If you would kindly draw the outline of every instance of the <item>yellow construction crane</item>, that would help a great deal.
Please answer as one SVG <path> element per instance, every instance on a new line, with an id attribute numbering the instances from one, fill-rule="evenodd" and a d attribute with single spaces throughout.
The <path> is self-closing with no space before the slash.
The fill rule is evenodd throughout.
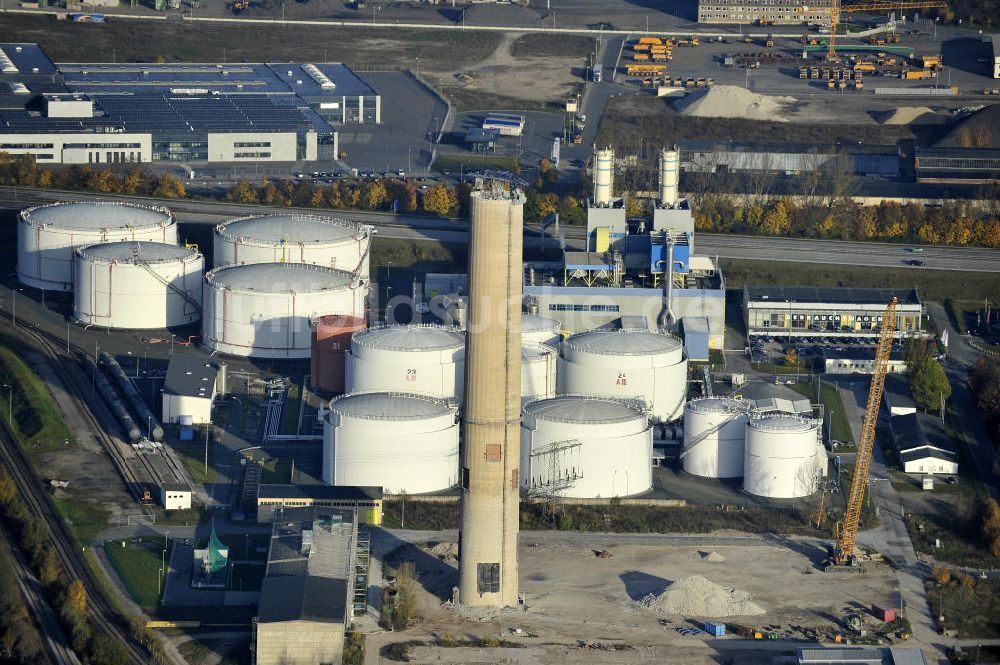
<path id="1" fill-rule="evenodd" d="M 825 569 L 835 570 L 854 566 L 856 541 L 865 493 L 867 486 L 884 383 L 888 368 L 888 361 L 893 342 L 893 335 L 896 325 L 896 309 L 897 301 L 894 297 L 888 304 L 882 318 L 881 327 L 861 436 L 856 455 L 847 507 L 843 522 L 839 524 L 835 547 Z"/>
<path id="2" fill-rule="evenodd" d="M 942 0 L 896 1 L 871 2 L 860 4 L 840 5 L 839 0 L 831 0 L 831 15 L 830 32 L 828 42 L 829 46 L 827 60 L 836 60 L 835 44 L 839 15 L 843 13 L 877 11 L 891 11 L 907 9 L 921 9 L 944 8 L 948 5 Z"/>

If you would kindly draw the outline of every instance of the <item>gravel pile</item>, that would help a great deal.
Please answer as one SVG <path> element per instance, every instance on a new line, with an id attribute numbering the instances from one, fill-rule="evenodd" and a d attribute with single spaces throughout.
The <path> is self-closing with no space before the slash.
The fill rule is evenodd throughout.
<path id="1" fill-rule="evenodd" d="M 701 558 L 706 561 L 715 562 L 721 562 L 727 560 L 724 556 L 714 551 L 701 553 Z"/>
<path id="2" fill-rule="evenodd" d="M 933 110 L 925 106 L 920 106 L 916 107 L 899 107 L 892 111 L 886 113 L 881 120 L 881 124 L 892 125 L 903 125 L 912 123 L 918 119 L 928 120 L 922 116 L 929 114 L 934 114 Z"/>
<path id="3" fill-rule="evenodd" d="M 786 122 L 790 119 L 785 116 L 784 110 L 788 105 L 796 102 L 796 98 L 784 96 L 773 96 L 754 93 L 737 86 L 714 86 L 702 92 L 689 95 L 678 102 L 675 107 L 678 112 L 684 115 L 704 117 L 723 117 Z"/>
<path id="4" fill-rule="evenodd" d="M 752 602 L 748 593 L 729 586 L 718 585 L 699 575 L 679 579 L 659 595 L 650 594 L 639 601 L 642 606 L 660 613 L 698 617 L 713 618 L 760 615 L 765 613 L 764 609 Z"/>

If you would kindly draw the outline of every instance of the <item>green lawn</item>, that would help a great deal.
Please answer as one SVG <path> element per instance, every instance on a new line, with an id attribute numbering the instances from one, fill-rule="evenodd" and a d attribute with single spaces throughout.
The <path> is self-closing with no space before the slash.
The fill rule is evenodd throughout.
<path id="1" fill-rule="evenodd" d="M 376 235 L 372 242 L 371 257 L 372 265 L 386 265 L 391 262 L 393 269 L 411 267 L 419 274 L 429 271 L 454 269 L 460 270 L 465 268 L 467 257 L 467 248 L 432 240 L 415 240 L 384 238 Z"/>
<path id="2" fill-rule="evenodd" d="M 135 543 L 129 540 L 125 541 L 125 548 L 120 540 L 106 542 L 105 550 L 118 575 L 131 596 L 145 611 L 155 612 L 159 602 L 161 560 L 163 541 L 158 538 L 152 541 Z M 166 555 L 166 559 L 169 563 L 170 551 Z"/>
<path id="3" fill-rule="evenodd" d="M 76 498 L 53 498 L 53 501 L 67 525 L 81 544 L 87 544 L 95 540 L 98 534 L 106 525 L 109 512 L 95 501 L 83 500 Z"/>
<path id="4" fill-rule="evenodd" d="M 204 456 L 204 442 L 197 445 L 178 445 L 174 446 L 174 450 L 185 466 L 190 474 L 193 481 L 200 484 L 213 483 L 216 481 L 217 473 L 215 469 L 212 465 L 211 450 L 209 452 L 209 462 L 207 475 L 205 471 Z"/>
<path id="5" fill-rule="evenodd" d="M 187 526 L 200 524 L 203 520 L 204 515 L 200 509 L 194 508 L 189 509 L 165 511 L 160 509 L 156 522 L 158 524 L 166 525 Z"/>

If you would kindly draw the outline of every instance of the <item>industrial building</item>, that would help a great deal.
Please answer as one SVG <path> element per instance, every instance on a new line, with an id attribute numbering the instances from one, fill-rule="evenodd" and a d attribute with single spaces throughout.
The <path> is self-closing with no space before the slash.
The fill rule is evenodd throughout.
<path id="1" fill-rule="evenodd" d="M 258 486 L 256 502 L 256 520 L 261 523 L 272 523 L 275 512 L 285 508 L 298 508 L 309 507 L 347 509 L 356 512 L 359 524 L 368 524 L 377 525 L 382 523 L 382 513 L 383 491 L 381 487 L 332 486 L 323 484 L 262 484 Z"/>
<path id="2" fill-rule="evenodd" d="M 686 173 L 753 172 L 786 173 L 795 174 L 821 172 L 832 168 L 841 168 L 837 161 L 843 159 L 848 159 L 854 175 L 865 176 L 898 177 L 902 163 L 897 146 L 854 145 L 762 144 L 690 140 L 678 141 L 682 167 Z"/>
<path id="3" fill-rule="evenodd" d="M 160 491 L 160 501 L 165 510 L 179 510 L 190 509 L 192 504 L 192 488 L 186 484 L 174 483 L 161 486 Z"/>
<path id="4" fill-rule="evenodd" d="M 992 49 L 991 69 L 992 73 L 992 78 L 996 79 L 1000 79 L 1000 34 L 992 34 L 983 37 L 984 41 L 990 42 Z"/>
<path id="5" fill-rule="evenodd" d="M 768 498 L 797 498 L 810 495 L 816 491 L 818 478 L 825 473 L 827 462 L 825 449 L 822 443 L 820 423 L 814 420 L 791 415 L 752 415 L 745 426 L 744 477 L 743 489 L 746 493 Z"/>
<path id="6" fill-rule="evenodd" d="M 4 134 L 0 149 L 15 155 L 32 154 L 39 163 L 102 164 L 129 162 L 183 162 L 187 164 L 334 159 L 338 152 L 336 127 L 343 125 L 381 123 L 381 96 L 342 63 L 297 64 L 268 63 L 188 64 L 120 63 L 54 64 L 37 44 L 4 44 L 0 48 L 8 64 L 0 75 L 0 83 L 8 84 L 12 94 L 0 95 L 0 128 Z"/>
<path id="7" fill-rule="evenodd" d="M 356 518 L 352 509 L 313 507 L 277 509 L 274 516 L 265 575 L 261 588 L 260 600 L 251 647 L 256 665 L 310 665 L 341 662 L 345 631 L 350 625 L 358 536 Z"/>
<path id="8" fill-rule="evenodd" d="M 926 147 L 916 147 L 915 152 L 916 181 L 930 183 L 983 184 L 1000 182 L 1000 149 L 992 148 Z"/>
<path id="9" fill-rule="evenodd" d="M 698 0 L 698 23 L 733 24 L 791 24 L 796 25 L 804 23 L 830 25 L 832 0 Z"/>
<path id="10" fill-rule="evenodd" d="M 80 201 L 45 205 L 24 209 L 18 215 L 17 273 L 19 281 L 26 286 L 47 290 L 69 292 L 74 289 L 76 250 L 82 247 L 105 243 L 129 241 L 143 241 L 173 245 L 177 245 L 177 229 L 173 214 L 167 208 L 109 201 Z M 116 315 L 107 317 L 109 321 L 125 313 L 116 311 Z"/>
<path id="11" fill-rule="evenodd" d="M 892 416 L 889 421 L 892 438 L 904 472 L 918 474 L 941 474 L 950 475 L 958 473 L 958 459 L 951 433 L 938 417 L 928 414 L 914 412 L 904 415 Z"/>
<path id="12" fill-rule="evenodd" d="M 917 409 L 910 390 L 908 378 L 904 376 L 894 376 L 890 375 L 886 377 L 883 390 L 883 400 L 890 416 L 906 415 L 916 413 Z"/>
<path id="13" fill-rule="evenodd" d="M 744 316 L 749 336 L 772 336 L 791 339 L 805 337 L 875 337 L 882 326 L 880 322 L 887 303 L 893 298 L 897 298 L 895 337 L 900 338 L 920 334 L 923 306 L 916 289 L 847 288 L 825 287 L 768 287 L 746 285 L 743 294 Z"/>
<path id="14" fill-rule="evenodd" d="M 225 366 L 215 361 L 207 361 L 203 357 L 179 353 L 171 355 L 161 395 L 162 399 L 161 421 L 166 424 L 181 424 L 190 425 L 211 423 L 212 406 L 215 398 L 220 392 L 225 393 Z"/>
<path id="15" fill-rule="evenodd" d="M 824 349 L 823 354 L 824 373 L 833 374 L 872 374 L 875 363 L 875 349 L 847 348 L 833 349 Z M 888 373 L 905 372 L 907 368 L 901 351 L 892 351 L 889 356 L 887 368 Z"/>
<path id="16" fill-rule="evenodd" d="M 346 356 L 351 344 L 352 334 L 368 327 L 365 319 L 357 316 L 341 315 L 327 315 L 314 318 L 312 324 L 309 384 L 313 390 L 322 393 L 345 393 Z"/>
<path id="17" fill-rule="evenodd" d="M 797 665 L 927 665 L 927 661 L 923 653 L 920 649 L 893 647 L 801 647 L 796 650 L 796 659 Z"/>

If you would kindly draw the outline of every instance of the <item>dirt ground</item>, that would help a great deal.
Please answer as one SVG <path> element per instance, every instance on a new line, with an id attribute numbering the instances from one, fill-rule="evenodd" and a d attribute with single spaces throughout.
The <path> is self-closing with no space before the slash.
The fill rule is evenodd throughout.
<path id="1" fill-rule="evenodd" d="M 454 557 L 440 553 L 448 548 L 423 549 L 415 558 L 421 583 L 420 608 L 424 619 L 410 632 L 416 637 L 450 635 L 457 637 L 491 635 L 525 644 L 531 649 L 518 649 L 515 662 L 574 662 L 582 658 L 579 640 L 627 646 L 625 651 L 599 651 L 600 656 L 585 662 L 643 662 L 641 657 L 671 653 L 671 663 L 719 663 L 707 635 L 683 636 L 675 628 L 701 625 L 700 617 L 662 616 L 636 603 L 648 593 L 660 594 L 673 581 L 692 575 L 701 575 L 714 583 L 746 591 L 768 613 L 754 617 L 730 617 L 721 621 L 757 626 L 772 624 L 813 628 L 832 625 L 848 606 L 857 609 L 892 599 L 893 579 L 889 568 L 880 566 L 862 575 L 842 576 L 825 575 L 816 569 L 824 554 L 819 543 L 809 539 L 788 539 L 782 544 L 764 544 L 752 547 L 712 547 L 725 561 L 705 561 L 708 550 L 684 546 L 610 546 L 611 558 L 597 558 L 592 550 L 542 543 L 520 549 L 521 592 L 525 595 L 525 607 L 497 612 L 454 608 L 444 601 L 458 580 Z M 413 652 L 417 662 L 497 662 L 473 658 L 475 650 L 423 647 Z"/>

